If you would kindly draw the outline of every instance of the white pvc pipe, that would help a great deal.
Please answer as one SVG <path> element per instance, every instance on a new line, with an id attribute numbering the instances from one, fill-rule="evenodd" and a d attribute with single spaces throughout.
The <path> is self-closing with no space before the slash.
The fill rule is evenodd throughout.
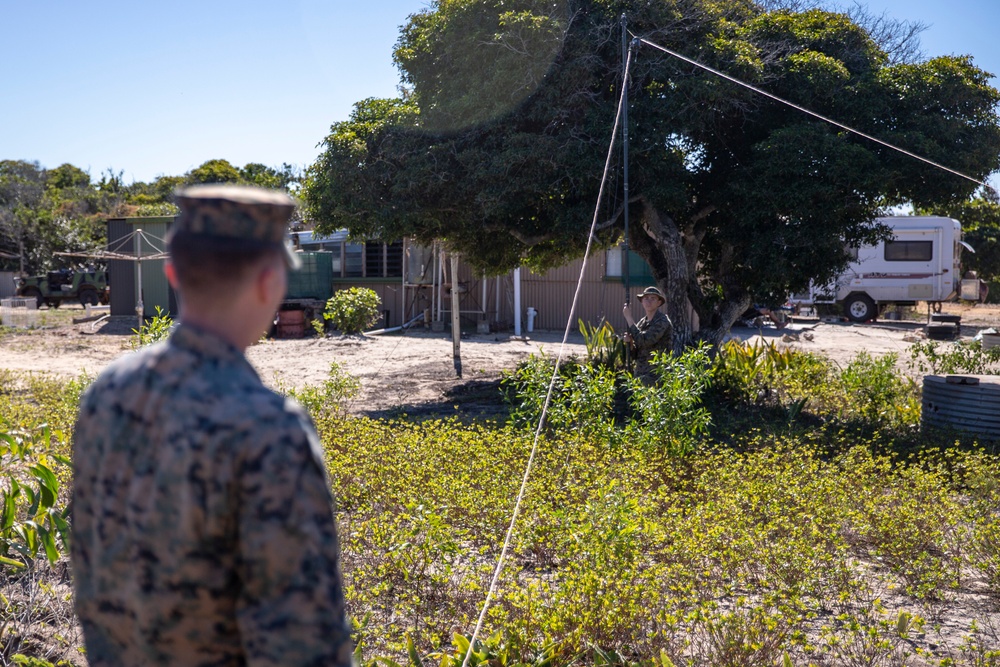
<path id="1" fill-rule="evenodd" d="M 393 332 L 410 327 L 419 320 L 423 320 L 423 312 L 401 326 L 380 329 L 364 332 L 364 335 L 376 335 Z"/>
<path id="2" fill-rule="evenodd" d="M 494 283 L 495 295 L 495 312 L 494 317 L 495 321 L 501 321 L 501 316 L 500 312 L 501 306 L 501 277 L 497 276 Z"/>

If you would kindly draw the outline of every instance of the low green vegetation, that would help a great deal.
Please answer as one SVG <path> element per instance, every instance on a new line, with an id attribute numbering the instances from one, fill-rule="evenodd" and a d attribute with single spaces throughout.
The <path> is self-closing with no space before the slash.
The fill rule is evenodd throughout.
<path id="1" fill-rule="evenodd" d="M 132 329 L 133 336 L 129 340 L 130 347 L 134 350 L 159 342 L 168 338 L 174 323 L 170 315 L 159 306 L 155 306 L 155 316 L 148 321 L 144 321 L 138 329 Z"/>
<path id="2" fill-rule="evenodd" d="M 336 292 L 327 302 L 323 316 L 333 329 L 339 330 L 342 334 L 354 334 L 359 333 L 372 326 L 379 319 L 379 308 L 381 300 L 375 291 L 369 288 L 352 287 Z"/>
<path id="3" fill-rule="evenodd" d="M 317 422 L 338 507 L 346 591 L 361 665 L 462 665 L 497 561 L 551 380 L 556 377 L 511 551 L 469 665 L 1000 665 L 1000 460 L 991 444 L 919 430 L 920 387 L 898 371 L 899 359 L 862 354 L 842 368 L 814 355 L 735 343 L 658 360 L 658 386 L 648 388 L 620 371 L 623 360 L 594 343 L 590 360 L 574 360 L 555 372 L 551 358 L 535 356 L 507 374 L 503 386 L 511 417 L 504 422 L 464 423 L 456 419 L 378 420 L 350 416 L 346 410 L 360 386 L 336 365 L 321 386 L 292 391 Z M 0 383 L 4 508 L 3 540 L 0 665 L 19 653 L 37 660 L 73 660 L 80 639 L 71 618 L 6 594 L 30 572 L 35 590 L 66 588 L 64 527 L 69 471 L 66 458 L 74 408 L 87 379 L 66 384 L 31 375 L 6 374 Z M 911 362 L 990 367 L 986 351 L 944 346 L 919 348 Z M 42 626 L 65 643 L 40 641 Z M 40 596 L 51 608 L 68 603 L 62 598 Z"/>
<path id="4" fill-rule="evenodd" d="M 70 512 L 68 501 L 71 485 L 70 440 L 79 398 L 90 379 L 85 377 L 69 382 L 54 379 L 41 374 L 21 374 L 0 370 L 0 665 L 46 663 L 15 662 L 15 656 L 26 654 L 37 660 L 48 658 L 54 654 L 79 655 L 76 649 L 81 643 L 73 615 L 67 559 Z"/>

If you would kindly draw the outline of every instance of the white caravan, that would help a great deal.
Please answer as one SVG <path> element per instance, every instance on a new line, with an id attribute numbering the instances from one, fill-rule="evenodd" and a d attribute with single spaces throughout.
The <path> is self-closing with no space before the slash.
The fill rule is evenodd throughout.
<path id="1" fill-rule="evenodd" d="M 792 295 L 792 304 L 806 305 L 838 303 L 842 305 L 844 314 L 852 321 L 861 322 L 876 319 L 881 307 L 888 304 L 913 305 L 919 301 L 938 303 L 960 297 L 979 301 L 980 283 L 978 279 L 961 280 L 960 259 L 962 248 L 973 249 L 962 241 L 961 223 L 951 218 L 924 216 L 896 216 L 878 219 L 892 230 L 892 238 L 874 245 L 857 248 L 855 258 L 835 281 L 825 286 L 811 286 L 809 293 Z"/>

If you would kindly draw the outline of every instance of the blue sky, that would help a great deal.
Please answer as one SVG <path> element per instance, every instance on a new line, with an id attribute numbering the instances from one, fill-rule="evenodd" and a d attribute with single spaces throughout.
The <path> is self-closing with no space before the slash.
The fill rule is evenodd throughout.
<path id="1" fill-rule="evenodd" d="M 409 15 L 428 6 L 428 0 L 287 0 L 281 3 L 255 0 L 181 0 L 167 4 L 132 0 L 38 1 L 0 0 L 0 159 L 28 159 L 50 168 L 68 162 L 89 171 L 94 180 L 108 170 L 121 171 L 126 181 L 149 181 L 160 175 L 180 175 L 209 159 L 223 158 L 238 166 L 254 161 L 277 167 L 285 162 L 305 167 L 314 160 L 330 124 L 347 118 L 354 103 L 367 97 L 395 97 L 399 77 L 390 57 L 400 28 Z M 921 39 L 926 55 L 971 54 L 980 67 L 1000 75 L 1000 0 L 870 0 L 870 11 L 928 24 Z"/>

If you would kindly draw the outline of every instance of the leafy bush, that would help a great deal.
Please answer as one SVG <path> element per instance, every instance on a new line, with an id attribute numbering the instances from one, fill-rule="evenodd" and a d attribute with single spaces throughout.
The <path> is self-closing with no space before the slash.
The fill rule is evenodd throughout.
<path id="1" fill-rule="evenodd" d="M 895 369 L 897 357 L 893 352 L 876 359 L 862 350 L 840 373 L 840 381 L 846 400 L 841 416 L 845 418 L 857 418 L 869 424 L 895 428 L 903 426 L 916 426 L 920 420 L 920 397 L 916 383 L 910 378 L 901 376 Z"/>
<path id="2" fill-rule="evenodd" d="M 688 350 L 678 358 L 668 354 L 656 355 L 652 362 L 658 379 L 656 384 L 647 386 L 639 379 L 613 369 L 605 364 L 580 364 L 574 361 L 564 363 L 556 374 L 553 360 L 545 355 L 531 356 L 514 371 L 505 373 L 502 382 L 506 398 L 511 407 L 510 416 L 513 424 L 522 428 L 535 428 L 547 403 L 545 425 L 550 433 L 573 432 L 597 439 L 613 449 L 622 446 L 653 448 L 671 455 L 684 455 L 693 451 L 699 439 L 705 437 L 711 420 L 709 412 L 702 405 L 703 395 L 711 381 L 712 369 L 707 346 Z M 624 397 L 632 411 L 627 415 L 618 415 L 618 398 Z M 549 397 L 550 382 L 553 388 Z"/>
<path id="3" fill-rule="evenodd" d="M 919 341 L 910 347 L 910 367 L 923 373 L 938 374 L 987 374 L 996 373 L 1000 364 L 1000 347 L 984 349 L 980 341 L 957 341 L 944 344 L 934 341 Z"/>
<path id="4" fill-rule="evenodd" d="M 162 310 L 160 306 L 155 306 L 156 315 L 147 323 L 143 323 L 138 330 L 132 329 L 134 335 L 130 340 L 130 345 L 133 350 L 137 350 L 143 347 L 159 342 L 168 338 L 173 325 L 173 321 L 169 314 L 165 314 Z"/>
<path id="5" fill-rule="evenodd" d="M 298 400 L 310 414 L 316 423 L 332 419 L 336 421 L 346 416 L 346 402 L 356 397 L 360 389 L 360 381 L 349 374 L 336 362 L 331 362 L 327 378 L 318 386 L 309 386 L 302 389 L 287 389 L 279 384 L 278 390 L 288 394 Z"/>
<path id="6" fill-rule="evenodd" d="M 657 381 L 655 385 L 646 385 L 638 378 L 632 377 L 629 382 L 630 400 L 634 416 L 628 421 L 623 440 L 631 445 L 653 450 L 658 450 L 669 455 L 680 456 L 690 454 L 707 435 L 711 419 L 710 413 L 702 404 L 703 395 L 711 383 L 714 370 L 710 361 L 708 348 L 704 346 L 688 350 L 679 357 L 668 354 L 654 354 L 652 363 Z"/>
<path id="7" fill-rule="evenodd" d="M 779 373 L 790 366 L 790 362 L 796 352 L 779 350 L 774 343 L 758 341 L 752 345 L 736 340 L 731 340 L 722 344 L 715 355 L 714 384 L 716 391 L 729 400 L 751 404 L 763 404 L 771 395 L 771 389 Z"/>
<path id="8" fill-rule="evenodd" d="M 68 511 L 57 473 L 72 466 L 68 458 L 53 452 L 50 443 L 55 436 L 46 425 L 35 428 L 20 428 L 0 419 L 0 572 L 4 567 L 23 568 L 30 566 L 41 549 L 51 563 L 55 563 L 67 550 L 69 535 Z"/>
<path id="9" fill-rule="evenodd" d="M 587 361 L 589 365 L 602 368 L 608 368 L 614 370 L 620 370 L 625 368 L 625 347 L 623 342 L 609 323 L 605 322 L 598 326 L 590 326 L 582 320 L 578 320 L 579 329 L 584 339 L 587 351 Z"/>
<path id="10" fill-rule="evenodd" d="M 375 324 L 378 320 L 381 301 L 376 292 L 368 288 L 351 287 L 337 292 L 328 301 L 323 315 L 326 320 L 330 322 L 331 326 L 345 334 L 353 334 L 361 332 Z"/>
<path id="11" fill-rule="evenodd" d="M 548 400 L 545 425 L 549 431 L 561 431 L 578 430 L 598 438 L 616 439 L 617 430 L 614 423 L 614 408 L 618 375 L 610 368 L 603 366 L 581 365 L 573 361 L 564 363 L 556 375 L 554 359 L 543 353 L 539 355 L 532 355 L 513 372 L 504 372 L 501 385 L 510 408 L 510 420 L 520 428 L 535 429 Z M 552 383 L 552 394 L 549 398 L 549 384 Z"/>

